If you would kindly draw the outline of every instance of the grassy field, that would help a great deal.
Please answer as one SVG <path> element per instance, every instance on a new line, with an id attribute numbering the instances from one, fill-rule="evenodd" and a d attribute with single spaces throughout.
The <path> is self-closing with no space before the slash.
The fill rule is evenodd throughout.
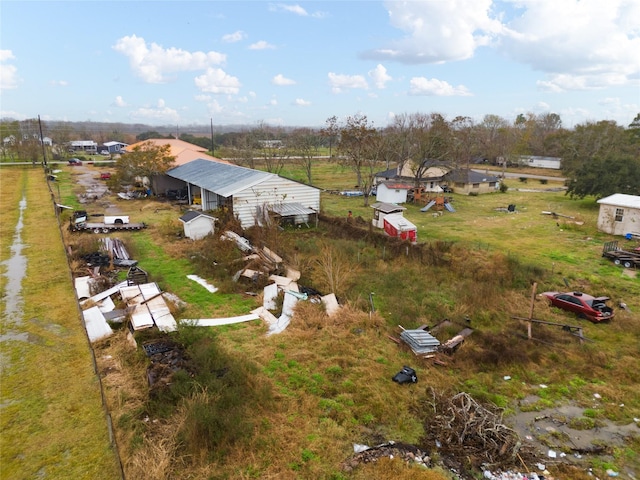
<path id="1" fill-rule="evenodd" d="M 0 349 L 2 361 L 0 427 L 0 477 L 8 479 L 58 478 L 80 479 L 120 478 L 120 470 L 110 443 L 101 397 L 99 381 L 92 367 L 92 356 L 76 301 L 63 245 L 42 169 L 3 168 L 0 182 L 2 282 L 2 316 Z M 26 199 L 21 236 L 26 264 L 25 276 L 21 283 L 19 308 L 7 310 L 10 301 L 13 306 L 16 292 L 8 293 L 7 264 L 3 262 L 11 258 L 15 230 L 19 217 L 18 203 Z"/>
<path id="2" fill-rule="evenodd" d="M 123 329 L 96 346 L 96 356 L 127 478 L 182 479 L 447 479 L 452 475 L 442 468 L 426 469 L 388 460 L 344 470 L 343 464 L 353 453 L 353 443 L 375 445 L 390 440 L 419 446 L 437 460 L 445 456 L 435 448 L 432 427 L 432 392 L 467 392 L 477 400 L 502 407 L 507 418 L 516 415 L 523 401 L 536 398 L 527 408 L 535 410 L 571 404 L 587 409 L 579 421 L 595 426 L 610 422 L 627 426 L 640 416 L 640 383 L 637 378 L 640 299 L 640 280 L 601 258 L 602 243 L 612 238 L 596 231 L 597 208 L 593 200 L 572 201 L 561 192 L 515 190 L 552 188 L 530 179 L 525 186 L 516 179 L 508 192 L 473 197 L 453 196 L 454 212 L 419 212 L 420 205 L 407 205 L 406 216 L 418 226 L 419 247 L 407 249 L 389 244 L 369 232 L 371 209 L 360 199 L 322 193 L 322 210 L 331 219 L 316 229 L 244 232 L 256 244 L 265 243 L 303 273 L 299 283 L 328 293 L 330 284 L 343 305 L 339 316 L 328 318 L 317 304 L 300 302 L 291 325 L 280 335 L 266 336 L 267 328 L 260 320 L 228 327 L 199 329 L 182 324 L 172 339 L 183 345 L 193 370 L 175 376 L 169 388 L 150 394 L 146 378 L 148 359 L 126 341 Z M 236 315 L 261 304 L 260 285 L 229 281 L 239 259 L 216 237 L 194 242 L 178 237 L 180 207 L 146 199 L 116 204 L 134 219 L 147 222 L 150 228 L 122 236 L 140 264 L 163 289 L 175 293 L 189 305 L 174 312 L 178 318 Z M 580 324 L 589 342 L 582 344 L 559 328 L 534 326 L 535 341 L 525 340 L 526 326 L 512 317 L 529 315 L 532 284 L 537 283 L 537 291 L 565 289 L 565 280 L 572 288 L 611 296 L 613 305 L 624 300 L 630 311 L 618 309 L 614 322 L 594 326 L 535 300 L 534 317 L 558 323 Z M 442 366 L 418 357 L 389 339 L 404 328 L 432 325 L 446 318 L 464 324 L 467 317 L 475 331 L 455 355 L 443 358 Z M 601 478 L 607 470 L 638 472 L 638 437 L 584 460 L 582 469 L 567 470 L 548 462 L 555 478 L 587 479 L 589 466 Z M 314 183 L 328 189 L 353 188 L 353 174 L 346 168 L 320 161 L 314 171 Z M 417 385 L 399 386 L 390 379 L 404 364 L 415 367 L 420 380 Z M 185 279 L 187 273 L 201 274 L 221 289 L 214 296 Z M 66 241 L 74 252 L 93 236 L 67 235 Z M 61 177 L 61 192 L 73 191 L 66 172 Z M 300 170 L 291 166 L 286 176 L 302 179 Z M 574 218 L 544 216 L 541 211 L 551 211 Z M 345 221 L 349 209 L 355 214 L 355 226 Z M 515 203 L 515 214 L 496 210 Z M 141 342 L 155 337 L 146 333 L 136 337 Z M 370 312 L 370 293 L 377 311 Z"/>

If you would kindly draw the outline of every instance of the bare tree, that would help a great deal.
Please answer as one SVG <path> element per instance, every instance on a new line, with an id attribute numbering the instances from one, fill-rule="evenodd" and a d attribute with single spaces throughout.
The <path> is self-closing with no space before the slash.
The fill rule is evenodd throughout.
<path id="1" fill-rule="evenodd" d="M 290 136 L 288 144 L 291 149 L 292 155 L 295 156 L 297 162 L 303 167 L 308 183 L 312 185 L 312 168 L 314 160 L 318 155 L 322 140 L 316 131 L 308 128 L 301 128 L 293 131 Z"/>
<path id="2" fill-rule="evenodd" d="M 329 145 L 329 157 L 332 158 L 332 148 L 334 144 L 338 138 L 340 131 L 340 127 L 336 116 L 332 116 L 327 119 L 325 123 L 326 126 L 321 130 L 321 135 L 328 139 Z"/>
<path id="3" fill-rule="evenodd" d="M 342 163 L 352 169 L 356 175 L 358 188 L 363 192 L 365 199 L 365 206 L 368 205 L 368 197 L 372 186 L 376 168 L 380 165 L 380 159 L 381 133 L 370 124 L 366 116 L 361 114 L 347 117 L 346 124 L 340 129 L 340 140 L 338 147 Z"/>

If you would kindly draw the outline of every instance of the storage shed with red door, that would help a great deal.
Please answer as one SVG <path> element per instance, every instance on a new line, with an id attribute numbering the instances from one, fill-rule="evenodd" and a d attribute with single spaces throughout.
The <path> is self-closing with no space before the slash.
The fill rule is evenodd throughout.
<path id="1" fill-rule="evenodd" d="M 413 243 L 417 243 L 417 227 L 405 218 L 399 213 L 392 213 L 394 214 L 389 214 L 384 217 L 384 231 L 390 236 L 399 238 L 403 240 L 407 240 Z"/>

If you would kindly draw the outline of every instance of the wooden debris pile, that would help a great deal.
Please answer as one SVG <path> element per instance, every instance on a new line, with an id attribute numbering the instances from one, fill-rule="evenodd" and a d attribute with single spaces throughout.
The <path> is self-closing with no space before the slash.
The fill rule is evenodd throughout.
<path id="1" fill-rule="evenodd" d="M 436 445 L 442 454 L 450 458 L 465 458 L 474 468 L 505 468 L 516 464 L 521 457 L 522 444 L 517 432 L 502 423 L 502 411 L 496 407 L 486 407 L 481 405 L 465 392 L 461 392 L 450 397 L 443 394 L 438 394 L 431 388 L 432 400 L 429 406 L 432 413 L 426 421 L 425 430 L 429 441 Z"/>

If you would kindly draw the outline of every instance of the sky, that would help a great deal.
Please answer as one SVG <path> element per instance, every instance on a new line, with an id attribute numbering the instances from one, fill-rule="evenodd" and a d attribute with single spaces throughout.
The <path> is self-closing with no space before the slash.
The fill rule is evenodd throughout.
<path id="1" fill-rule="evenodd" d="M 373 127 L 384 128 L 398 115 L 437 112 L 449 119 L 464 115 L 480 123 L 485 115 L 498 115 L 512 122 L 519 114 L 559 114 L 565 127 L 601 120 L 613 120 L 626 128 L 640 111 L 640 0 L 529 0 L 299 1 L 295 2 L 247 1 L 0 1 L 0 114 L 1 118 L 136 123 L 160 126 L 217 125 L 255 125 L 321 127 L 334 115 L 340 122 L 353 115 L 365 115 Z"/>

